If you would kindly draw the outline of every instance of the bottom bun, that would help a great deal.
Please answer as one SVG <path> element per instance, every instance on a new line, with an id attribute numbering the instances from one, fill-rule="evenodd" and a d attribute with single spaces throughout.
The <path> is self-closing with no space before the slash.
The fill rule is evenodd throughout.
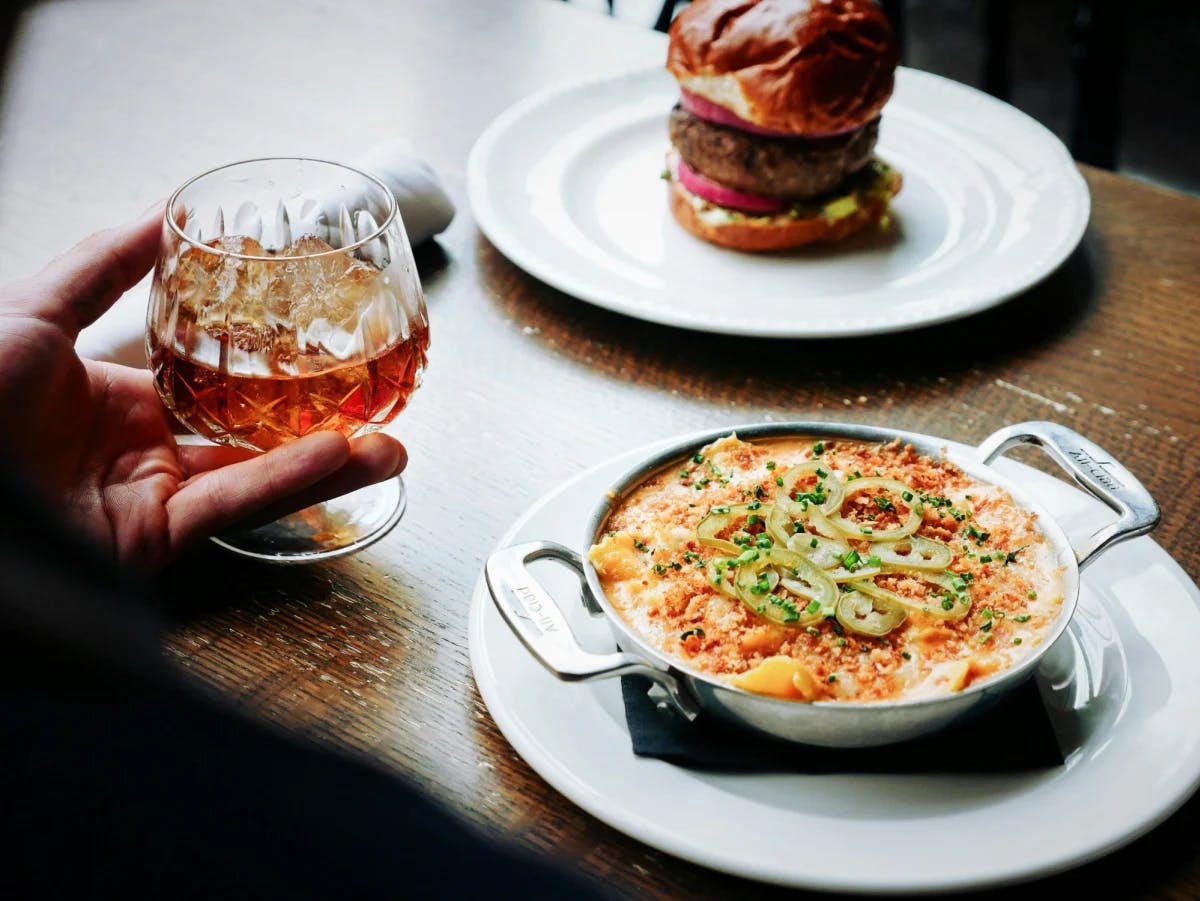
<path id="1" fill-rule="evenodd" d="M 669 201 L 672 214 L 682 227 L 703 240 L 729 248 L 753 252 L 784 250 L 815 242 L 829 242 L 841 240 L 875 223 L 886 223 L 890 201 L 903 186 L 900 173 L 876 159 L 863 170 L 850 178 L 843 193 L 820 204 L 801 204 L 788 211 L 770 215 L 746 213 L 716 205 L 692 193 L 680 184 L 670 167 Z"/>

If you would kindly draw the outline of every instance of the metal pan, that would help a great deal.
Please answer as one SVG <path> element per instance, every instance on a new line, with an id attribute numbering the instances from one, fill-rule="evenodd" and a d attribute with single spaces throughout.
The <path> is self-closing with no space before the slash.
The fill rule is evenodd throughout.
<path id="1" fill-rule="evenodd" d="M 788 741 L 832 747 L 867 747 L 904 740 L 935 730 L 1012 689 L 1029 677 L 1066 629 L 1078 602 L 1079 572 L 1115 543 L 1152 531 L 1159 519 L 1159 507 L 1141 484 L 1106 452 L 1070 429 L 1051 422 L 1024 422 L 998 430 L 969 455 L 947 451 L 942 438 L 856 425 L 800 421 L 724 429 L 678 443 L 631 470 L 598 499 L 587 528 L 594 542 L 602 531 L 609 514 L 628 492 L 665 467 L 675 467 L 702 447 L 733 431 L 747 440 L 787 437 L 888 442 L 898 437 L 923 455 L 950 460 L 971 476 L 1007 490 L 1017 504 L 1034 514 L 1063 571 L 1063 606 L 1047 637 L 1032 653 L 1011 668 L 956 693 L 930 698 L 881 702 L 829 701 L 802 703 L 748 693 L 665 655 L 634 632 L 608 602 L 586 554 L 553 542 L 529 542 L 499 550 L 485 564 L 486 581 L 497 608 L 528 650 L 553 674 L 566 681 L 585 681 L 629 674 L 648 676 L 669 705 L 690 721 L 703 712 Z M 1075 547 L 1048 513 L 1024 489 L 994 471 L 988 464 L 1018 443 L 1038 446 L 1066 471 L 1075 482 L 1120 515 L 1116 521 L 1102 526 Z M 528 573 L 528 562 L 550 558 L 571 567 L 584 582 L 583 599 L 591 614 L 606 617 L 620 651 L 608 654 L 589 653 L 575 641 L 559 603 Z"/>

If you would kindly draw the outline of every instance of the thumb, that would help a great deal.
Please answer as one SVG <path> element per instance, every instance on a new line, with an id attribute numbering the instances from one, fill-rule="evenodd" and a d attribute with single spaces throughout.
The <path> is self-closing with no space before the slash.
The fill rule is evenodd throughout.
<path id="1" fill-rule="evenodd" d="M 124 293 L 138 283 L 153 265 L 159 248 L 165 205 L 158 203 L 135 221 L 96 233 L 50 263 L 27 283 L 22 312 L 54 323 L 74 339 L 82 329 L 94 322 Z"/>

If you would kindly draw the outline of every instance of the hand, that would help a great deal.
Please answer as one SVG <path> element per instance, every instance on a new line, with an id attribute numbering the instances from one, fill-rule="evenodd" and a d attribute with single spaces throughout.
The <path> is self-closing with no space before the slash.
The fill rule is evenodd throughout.
<path id="1" fill-rule="evenodd" d="M 127 563 L 161 565 L 191 543 L 250 517 L 263 522 L 398 474 L 408 461 L 402 444 L 379 433 L 349 441 L 334 433 L 315 433 L 264 454 L 226 447 L 178 445 L 171 431 L 171 418 L 159 399 L 148 371 L 78 358 L 73 345 L 78 335 L 149 271 L 157 254 L 164 209 L 158 206 L 139 221 L 94 235 L 29 280 L 0 288 L 0 446 L 70 519 Z"/>

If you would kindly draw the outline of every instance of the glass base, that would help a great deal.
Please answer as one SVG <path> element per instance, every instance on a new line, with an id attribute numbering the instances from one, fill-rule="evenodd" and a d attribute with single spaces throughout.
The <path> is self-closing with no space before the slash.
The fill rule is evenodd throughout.
<path id="1" fill-rule="evenodd" d="M 215 544 L 240 555 L 269 562 L 285 564 L 307 563 L 330 559 L 359 551 L 385 536 L 402 517 L 408 501 L 402 478 L 396 477 L 304 509 L 257 528 L 226 532 L 211 539 Z"/>

